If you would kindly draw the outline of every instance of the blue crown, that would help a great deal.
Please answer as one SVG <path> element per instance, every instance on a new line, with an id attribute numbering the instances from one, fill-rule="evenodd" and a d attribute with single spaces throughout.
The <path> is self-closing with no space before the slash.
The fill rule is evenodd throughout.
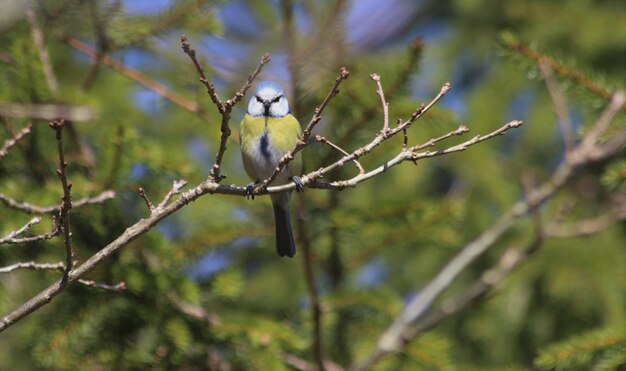
<path id="1" fill-rule="evenodd" d="M 279 94 L 283 94 L 283 90 L 281 86 L 275 82 L 273 81 L 267 80 L 259 83 L 256 88 L 256 92 L 257 94 L 261 91 L 266 89 L 275 91 Z"/>

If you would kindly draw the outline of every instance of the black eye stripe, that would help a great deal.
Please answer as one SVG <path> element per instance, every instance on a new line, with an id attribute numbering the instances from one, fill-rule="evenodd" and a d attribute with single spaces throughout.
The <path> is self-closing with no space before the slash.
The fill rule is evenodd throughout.
<path id="1" fill-rule="evenodd" d="M 275 103 L 279 101 L 279 100 L 284 96 L 281 95 L 277 96 L 273 101 L 272 99 L 272 103 Z"/>
<path id="2" fill-rule="evenodd" d="M 260 103 L 263 103 L 263 100 L 257 95 L 255 95 L 256 100 Z"/>

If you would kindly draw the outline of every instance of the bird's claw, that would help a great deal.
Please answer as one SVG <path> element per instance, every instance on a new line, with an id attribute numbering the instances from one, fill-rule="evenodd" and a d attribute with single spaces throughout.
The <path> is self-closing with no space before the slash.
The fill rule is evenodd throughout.
<path id="1" fill-rule="evenodd" d="M 296 191 L 299 192 L 303 192 L 304 190 L 304 184 L 301 179 L 301 178 L 297 176 L 293 176 L 292 179 L 293 183 L 294 181 Z"/>
<path id="2" fill-rule="evenodd" d="M 256 182 L 251 182 L 246 186 L 245 193 L 246 198 L 254 200 L 255 196 L 254 194 L 254 190 L 256 185 Z"/>

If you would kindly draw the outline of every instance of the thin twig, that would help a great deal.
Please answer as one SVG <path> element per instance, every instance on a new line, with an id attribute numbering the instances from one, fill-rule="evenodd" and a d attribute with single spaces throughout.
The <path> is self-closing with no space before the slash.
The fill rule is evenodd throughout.
<path id="1" fill-rule="evenodd" d="M 185 180 L 173 180 L 172 187 L 161 202 L 156 206 L 151 202 L 145 191 L 143 187 L 139 187 L 138 191 L 141 198 L 143 198 L 149 210 L 152 214 L 161 210 L 164 208 L 174 195 L 179 194 L 182 188 L 187 185 L 188 182 Z"/>
<path id="2" fill-rule="evenodd" d="M 7 155 L 10 148 L 14 146 L 23 138 L 27 135 L 31 133 L 32 128 L 32 124 L 30 122 L 27 126 L 22 129 L 17 133 L 10 139 L 6 140 L 3 145 L 0 149 L 0 159 Z"/>
<path id="3" fill-rule="evenodd" d="M 276 179 L 284 167 L 293 160 L 294 156 L 303 149 L 308 144 L 308 140 L 316 124 L 320 121 L 322 117 L 321 115 L 328 104 L 339 92 L 338 86 L 349 77 L 349 72 L 344 66 L 340 70 L 340 74 L 336 79 L 334 84 L 330 91 L 319 107 L 315 109 L 315 112 L 312 118 L 293 148 L 283 156 L 281 158 L 273 173 L 266 179 L 259 183 L 255 188 L 254 193 L 259 195 L 260 191 L 265 190 L 272 181 Z"/>
<path id="4" fill-rule="evenodd" d="M 546 87 L 552 100 L 553 105 L 557 117 L 557 121 L 561 131 L 565 148 L 566 154 L 570 152 L 573 147 L 575 138 L 574 137 L 573 126 L 568 112 L 565 98 L 559 88 L 553 76 L 551 66 L 543 59 L 539 61 L 539 67 L 545 82 Z"/>
<path id="5" fill-rule="evenodd" d="M 370 78 L 376 83 L 377 87 L 376 93 L 380 98 L 383 109 L 383 125 L 382 132 L 386 133 L 389 129 L 389 121 L 388 104 L 385 99 L 384 93 L 380 79 L 380 75 L 376 74 L 370 74 Z"/>
<path id="6" fill-rule="evenodd" d="M 58 213 L 62 206 L 62 204 L 44 207 L 38 206 L 25 202 L 21 202 L 0 193 L 0 203 L 1 203 L 10 208 L 21 211 L 28 214 L 47 214 Z M 107 190 L 94 197 L 86 197 L 72 202 L 72 209 L 86 205 L 90 205 L 102 203 L 117 196 L 114 190 Z"/>
<path id="7" fill-rule="evenodd" d="M 140 187 L 138 188 L 138 192 L 141 198 L 143 198 L 150 212 L 152 213 L 155 209 L 154 205 L 152 203 L 146 193 L 144 188 Z"/>
<path id="8" fill-rule="evenodd" d="M 64 275 L 64 280 L 66 281 L 73 267 L 74 253 L 72 248 L 71 239 L 70 220 L 69 213 L 72 207 L 71 198 L 71 190 L 72 184 L 67 182 L 66 171 L 67 163 L 64 158 L 63 139 L 62 133 L 65 122 L 62 118 L 58 120 L 52 121 L 48 124 L 56 133 L 57 145 L 59 160 L 59 167 L 57 170 L 57 174 L 61 183 L 63 191 L 62 204 L 59 213 L 59 224 L 61 227 L 64 237 L 64 243 L 66 250 L 66 267 Z"/>
<path id="9" fill-rule="evenodd" d="M 424 45 L 421 39 L 417 38 L 409 44 L 409 58 L 408 62 L 400 72 L 388 89 L 386 94 L 387 98 L 390 98 L 404 86 L 410 80 L 409 76 L 414 70 L 420 57 Z M 380 104 L 374 104 L 366 108 L 359 118 L 349 125 L 348 130 L 344 133 L 342 137 L 335 141 L 340 147 L 344 147 L 350 144 L 356 134 L 373 116 L 377 114 Z M 324 164 L 330 161 L 329 155 L 324 157 L 320 162 L 320 163 Z"/>
<path id="10" fill-rule="evenodd" d="M 194 64 L 197 71 L 200 76 L 200 80 L 206 88 L 208 94 L 220 113 L 225 112 L 225 108 L 220 98 L 215 90 L 214 84 L 207 79 L 203 69 L 197 59 L 196 54 L 196 50 L 192 48 L 188 39 L 186 35 L 182 35 L 181 40 L 182 48 L 184 52 L 188 55 Z"/>
<path id="11" fill-rule="evenodd" d="M 470 130 L 464 125 L 460 125 L 457 129 L 453 131 L 439 137 L 431 139 L 426 142 L 422 144 L 411 147 L 410 150 L 414 152 L 428 147 L 435 146 L 439 142 L 449 138 L 456 135 L 461 135 L 468 132 Z M 501 128 L 488 138 L 490 138 L 496 135 L 501 135 L 505 131 L 511 128 L 521 125 L 522 121 L 515 121 L 507 124 Z M 488 139 L 486 136 L 483 140 Z M 406 141 L 404 145 L 406 147 Z"/>
<path id="12" fill-rule="evenodd" d="M 174 180 L 173 183 L 171 190 L 168 192 L 162 201 L 157 207 L 158 209 L 162 209 L 170 200 L 174 195 L 179 194 L 181 189 L 189 183 L 185 180 L 180 179 L 182 180 Z"/>
<path id="13" fill-rule="evenodd" d="M 446 153 L 440 152 L 415 153 L 412 149 L 405 151 L 401 151 L 397 156 L 375 169 L 367 173 L 358 175 L 348 180 L 338 181 L 328 183 L 312 182 L 315 180 L 342 166 L 345 163 L 361 157 L 372 151 L 376 147 L 386 140 L 407 128 L 418 118 L 422 116 L 431 107 L 449 90 L 449 84 L 445 84 L 438 95 L 427 106 L 421 106 L 412 114 L 411 118 L 386 132 L 381 132 L 376 136 L 372 142 L 354 151 L 349 155 L 344 157 L 332 164 L 302 176 L 301 179 L 302 183 L 312 188 L 341 189 L 354 186 L 362 181 L 366 180 L 406 160 L 416 161 L 421 158 L 428 157 L 432 157 L 466 149 L 468 147 L 479 142 L 503 133 L 511 127 L 519 126 L 517 121 L 512 122 L 492 133 L 484 137 L 478 136 L 471 141 L 466 142 L 464 148 L 457 148 L 453 150 L 448 149 Z M 268 188 L 268 190 L 288 190 L 292 189 L 296 186 L 292 184 L 287 184 Z"/>
<path id="14" fill-rule="evenodd" d="M 42 219 L 39 217 L 34 217 L 22 227 L 17 230 L 11 232 L 6 236 L 4 238 L 0 238 L 0 244 L 10 243 L 16 239 L 14 238 L 28 231 L 32 225 L 39 223 Z"/>
<path id="15" fill-rule="evenodd" d="M 333 143 L 325 137 L 320 135 L 316 135 L 315 138 L 316 141 L 319 142 L 326 144 L 338 152 L 345 156 L 349 156 L 349 153 Z M 355 165 L 359 171 L 359 174 L 363 174 L 365 171 L 361 164 L 360 163 L 357 159 L 352 160 L 352 161 Z"/>
<path id="16" fill-rule="evenodd" d="M 28 262 L 21 262 L 5 267 L 0 267 L 0 274 L 10 273 L 16 270 L 22 269 L 35 270 L 51 270 L 65 272 L 65 263 L 61 262 L 53 263 L 37 263 L 33 261 Z M 124 291 L 126 288 L 125 282 L 121 282 L 115 285 L 104 284 L 91 280 L 79 279 L 78 282 L 86 286 L 117 292 Z"/>
<path id="17" fill-rule="evenodd" d="M 87 286 L 104 290 L 117 292 L 121 292 L 126 290 L 126 285 L 124 281 L 122 281 L 117 284 L 113 285 L 101 283 L 91 280 L 79 279 L 78 282 L 86 286 Z"/>
<path id="18" fill-rule="evenodd" d="M 8 266 L 0 267 L 0 273 L 7 274 L 5 273 L 10 273 L 14 271 L 19 269 L 42 270 L 54 270 L 63 272 L 65 268 L 65 264 L 63 262 L 51 263 L 37 263 L 33 261 L 28 262 L 21 262 Z"/>

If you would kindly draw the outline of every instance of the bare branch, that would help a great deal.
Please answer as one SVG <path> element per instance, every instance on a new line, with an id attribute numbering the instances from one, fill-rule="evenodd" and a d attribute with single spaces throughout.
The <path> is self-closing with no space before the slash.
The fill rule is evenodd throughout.
<path id="1" fill-rule="evenodd" d="M 221 113 L 225 112 L 225 108 L 219 96 L 215 90 L 214 84 L 207 79 L 203 69 L 197 59 L 196 54 L 196 50 L 192 48 L 188 39 L 186 35 L 182 35 L 181 40 L 182 48 L 184 52 L 188 55 L 194 64 L 197 71 L 200 76 L 200 80 L 206 88 L 209 95 L 214 104 L 217 106 L 219 112 Z"/>
<path id="2" fill-rule="evenodd" d="M 571 156 L 565 159 L 546 182 L 530 191 L 526 198 L 515 203 L 511 209 L 502 216 L 489 228 L 473 241 L 468 244 L 453 258 L 448 262 L 430 282 L 421 289 L 419 295 L 413 299 L 380 337 L 376 348 L 367 358 L 353 366 L 353 370 L 364 370 L 369 368 L 382 357 L 387 354 L 398 351 L 411 341 L 415 333 L 417 323 L 432 305 L 435 299 L 460 275 L 463 270 L 485 252 L 507 231 L 520 219 L 535 210 L 548 200 L 570 180 L 578 166 L 587 164 L 594 160 L 587 154 L 593 149 L 594 142 L 608 126 L 611 120 L 626 98 L 622 92 L 618 92 L 590 130 L 583 139 L 571 152 Z M 495 135 L 497 131 L 484 137 L 476 137 L 472 140 L 453 147 L 457 150 L 463 150 L 468 142 L 484 140 Z"/>
<path id="3" fill-rule="evenodd" d="M 24 212 L 28 214 L 49 214 L 56 213 L 62 208 L 62 204 L 45 207 L 38 206 L 30 204 L 31 203 L 17 201 L 0 193 L 0 202 L 10 208 Z M 116 193 L 112 190 L 107 190 L 96 196 L 82 198 L 76 201 L 72 202 L 72 209 L 86 205 L 90 205 L 102 203 L 115 197 Z"/>
<path id="4" fill-rule="evenodd" d="M 174 180 L 173 183 L 172 188 L 166 195 L 163 200 L 157 207 L 158 209 L 162 209 L 170 200 L 174 195 L 179 194 L 180 194 L 180 190 L 189 183 L 185 180 L 180 179 L 182 180 Z"/>
<path id="5" fill-rule="evenodd" d="M 27 135 L 30 134 L 32 128 L 32 124 L 29 123 L 28 125 L 13 136 L 13 138 L 6 140 L 3 145 L 0 149 L 0 159 L 7 155 L 10 148 L 11 148 L 15 145 L 23 138 Z"/>
<path id="6" fill-rule="evenodd" d="M 167 193 L 163 200 L 155 207 L 148 197 L 144 189 L 145 188 L 140 187 L 138 191 L 139 191 L 139 196 L 143 198 L 147 206 L 151 213 L 151 214 L 163 209 L 174 195 L 179 194 L 181 189 L 188 183 L 186 180 L 174 180 L 171 190 Z"/>
<path id="7" fill-rule="evenodd" d="M 63 262 L 53 263 L 37 263 L 33 261 L 28 262 L 21 262 L 8 266 L 4 267 L 0 267 L 0 273 L 10 273 L 14 271 L 19 269 L 42 270 L 52 270 L 59 271 L 63 272 L 65 268 L 65 264 Z"/>
<path id="8" fill-rule="evenodd" d="M 0 244 L 11 243 L 16 239 L 14 238 L 28 231 L 32 225 L 39 223 L 42 219 L 39 217 L 33 217 L 29 222 L 19 229 L 11 232 L 6 236 L 4 238 L 0 238 Z"/>
<path id="9" fill-rule="evenodd" d="M 144 188 L 140 187 L 138 189 L 139 196 L 143 198 L 150 212 L 152 213 L 155 209 L 154 205 L 152 203 L 146 193 Z"/>
<path id="10" fill-rule="evenodd" d="M 271 182 L 276 179 L 276 178 L 287 164 L 292 161 L 295 155 L 303 149 L 306 145 L 314 127 L 322 119 L 321 115 L 328 104 L 339 92 L 338 86 L 349 77 L 349 72 L 344 66 L 340 70 L 340 74 L 336 79 L 334 84 L 329 93 L 319 107 L 315 109 L 315 112 L 312 118 L 293 148 L 280 159 L 278 165 L 272 174 L 255 187 L 254 193 L 257 194 L 266 189 Z"/>
<path id="11" fill-rule="evenodd" d="M 80 279 L 79 278 L 78 282 L 86 286 L 87 286 L 104 290 L 117 292 L 121 292 L 126 290 L 126 285 L 124 281 L 121 282 L 115 285 L 112 285 L 100 283 L 96 282 L 97 281 Z"/>
<path id="12" fill-rule="evenodd" d="M 389 130 L 389 122 L 388 103 L 386 102 L 384 94 L 380 80 L 380 75 L 376 74 L 371 74 L 370 77 L 377 85 L 376 93 L 380 98 L 383 109 L 383 125 L 382 132 L 385 133 Z"/>
<path id="13" fill-rule="evenodd" d="M 386 97 L 389 98 L 393 96 L 401 87 L 406 85 L 410 80 L 409 76 L 415 68 L 420 58 L 424 45 L 421 39 L 415 38 L 409 45 L 409 56 L 408 63 L 405 65 L 387 90 Z M 380 104 L 374 104 L 365 109 L 360 118 L 356 119 L 353 123 L 349 124 L 348 130 L 343 135 L 343 136 L 335 141 L 340 147 L 344 147 L 350 143 L 358 131 L 373 117 L 377 114 Z M 330 160 L 329 156 L 325 156 L 320 163 L 324 164 L 329 162 Z"/>
<path id="14" fill-rule="evenodd" d="M 29 314 L 48 303 L 66 288 L 94 269 L 101 262 L 125 246 L 131 241 L 144 234 L 165 218 L 191 202 L 206 194 L 211 193 L 238 194 L 240 188 L 243 193 L 246 189 L 242 187 L 225 187 L 211 180 L 207 180 L 192 189 L 181 194 L 178 199 L 144 219 L 127 228 L 120 236 L 69 272 L 66 280 L 59 280 L 15 309 L 0 320 L 0 333 Z"/>
<path id="15" fill-rule="evenodd" d="M 37 224 L 41 219 L 40 217 L 35 217 L 27 224 L 28 228 L 24 229 L 25 225 L 22 229 L 11 233 L 6 237 L 0 240 L 0 244 L 22 244 L 26 243 L 42 241 L 50 239 L 57 236 L 61 233 L 61 226 L 57 222 L 56 218 L 53 215 L 52 220 L 52 228 L 50 232 L 44 234 L 28 237 L 17 238 L 18 235 L 26 232 L 33 224 Z M 10 236 L 14 233 L 13 237 Z"/>
<path id="16" fill-rule="evenodd" d="M 61 228 L 64 235 L 64 243 L 66 250 L 66 269 L 64 274 L 64 278 L 66 280 L 73 267 L 74 253 L 72 248 L 71 239 L 70 220 L 69 213 L 72 207 L 71 198 L 71 190 L 72 184 L 67 182 L 66 171 L 67 163 L 64 158 L 63 139 L 62 133 L 65 122 L 62 118 L 58 120 L 52 121 L 48 124 L 56 133 L 57 145 L 59 160 L 59 167 L 57 170 L 57 174 L 61 183 L 63 191 L 62 204 L 59 213 L 59 225 Z"/>
<path id="17" fill-rule="evenodd" d="M 423 144 L 414 146 L 409 149 L 414 152 L 428 147 L 435 146 L 437 143 L 456 135 L 461 135 L 470 131 L 465 125 L 460 125 L 456 130 L 439 137 L 431 139 Z M 503 134 L 505 131 L 513 127 L 517 127 L 523 123 L 520 121 L 515 121 L 506 124 L 503 128 L 498 129 L 498 134 L 496 134 L 489 137 Z M 404 146 L 406 148 L 406 140 Z"/>
<path id="18" fill-rule="evenodd" d="M 326 144 L 338 152 L 345 156 L 349 156 L 349 154 L 344 150 L 338 146 L 333 143 L 325 137 L 320 135 L 316 135 L 315 138 L 316 141 L 319 142 Z M 357 159 L 352 160 L 352 161 L 355 165 L 359 171 L 359 174 L 362 174 L 366 171 L 364 169 Z"/>
<path id="19" fill-rule="evenodd" d="M 196 51 L 192 48 L 187 36 L 183 35 L 181 38 L 182 49 L 191 59 L 197 71 L 200 76 L 200 80 L 206 88 L 209 95 L 222 117 L 220 129 L 221 133 L 220 143 L 215 162 L 211 170 L 210 175 L 214 181 L 219 183 L 225 176 L 221 175 L 221 165 L 226 148 L 227 140 L 231 134 L 231 130 L 229 126 L 230 116 L 233 107 L 243 98 L 255 79 L 262 70 L 265 65 L 271 60 L 269 53 L 265 53 L 262 57 L 258 66 L 254 72 L 249 75 L 247 80 L 244 84 L 235 94 L 232 98 L 223 103 L 215 90 L 214 84 L 208 81 L 205 74 L 196 57 Z"/>

